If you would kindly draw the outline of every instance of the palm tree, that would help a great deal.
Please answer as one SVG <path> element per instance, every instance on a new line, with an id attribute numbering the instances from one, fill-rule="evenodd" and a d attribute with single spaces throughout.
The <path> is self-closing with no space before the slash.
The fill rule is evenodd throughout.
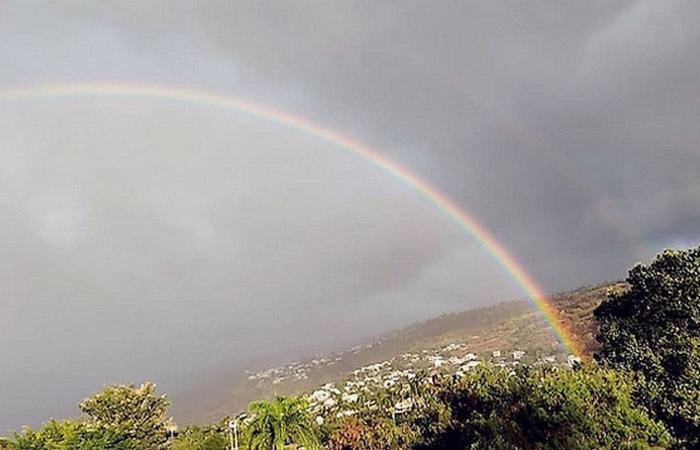
<path id="1" fill-rule="evenodd" d="M 249 404 L 249 410 L 253 418 L 247 426 L 246 431 L 248 450 L 283 450 L 287 444 L 293 443 L 302 445 L 309 450 L 321 449 L 321 446 L 316 431 L 316 427 L 307 410 L 308 406 L 307 402 L 300 398 L 278 396 L 272 401 L 257 401 Z"/>

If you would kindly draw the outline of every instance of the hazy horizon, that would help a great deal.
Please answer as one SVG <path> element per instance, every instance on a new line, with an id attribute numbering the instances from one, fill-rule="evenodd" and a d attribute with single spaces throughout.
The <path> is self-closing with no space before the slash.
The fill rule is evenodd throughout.
<path id="1" fill-rule="evenodd" d="M 524 297 L 524 293 L 473 238 L 409 186 L 346 151 L 306 133 L 240 113 L 165 99 L 78 96 L 0 100 L 0 249 L 7 263 L 0 267 L 0 432 L 75 413 L 75 404 L 105 383 L 157 381 L 161 390 L 176 398 L 206 377 L 338 349 L 401 326 L 442 314 Z M 296 115 L 365 144 L 425 180 L 479 221 L 548 293 L 622 276 L 633 262 L 647 260 L 663 247 L 686 247 L 700 243 L 699 63 L 693 56 L 700 43 L 700 4 L 677 1 L 602 1 L 533 5 L 486 2 L 404 3 L 346 2 L 125 2 L 121 3 L 8 1 L 0 13 L 0 91 L 22 85 L 107 82 L 179 87 L 246 99 Z"/>

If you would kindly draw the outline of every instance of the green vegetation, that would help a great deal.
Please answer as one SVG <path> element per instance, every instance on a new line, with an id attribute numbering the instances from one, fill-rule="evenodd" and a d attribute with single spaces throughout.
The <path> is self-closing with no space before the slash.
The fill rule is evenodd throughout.
<path id="1" fill-rule="evenodd" d="M 226 437 L 226 425 L 224 420 L 222 423 L 206 427 L 192 426 L 188 427 L 179 434 L 173 445 L 173 450 L 226 450 L 229 446 L 229 442 Z"/>
<path id="2" fill-rule="evenodd" d="M 666 251 L 660 255 L 648 266 L 638 265 L 631 269 L 627 279 L 629 290 L 610 294 L 609 298 L 598 307 L 594 314 L 600 325 L 598 336 L 600 347 L 596 356 L 598 361 L 611 367 L 639 373 L 642 377 L 637 386 L 637 398 L 666 424 L 684 448 L 700 448 L 700 248 L 684 251 Z"/>
<path id="3" fill-rule="evenodd" d="M 665 251 L 648 266 L 638 265 L 629 271 L 626 286 L 617 285 L 596 309 L 589 302 L 578 310 L 592 312 L 598 324 L 596 362 L 570 366 L 541 363 L 498 367 L 477 363 L 453 376 L 423 371 L 408 379 L 379 388 L 362 390 L 344 404 L 329 403 L 329 397 L 307 402 L 308 397 L 276 397 L 271 400 L 250 403 L 247 417 L 235 420 L 239 448 L 253 450 L 313 449 L 344 450 L 394 450 L 625 449 L 698 449 L 700 432 L 700 248 L 686 251 Z M 37 430 L 27 428 L 7 439 L 0 439 L 0 450 L 223 450 L 231 447 L 229 417 L 209 426 L 189 426 L 177 435 L 168 414 L 169 402 L 165 396 L 157 395 L 154 383 L 137 386 L 112 386 L 79 404 L 84 415 L 77 420 L 49 421 Z"/>
<path id="4" fill-rule="evenodd" d="M 497 350 L 505 355 L 517 350 L 526 350 L 531 357 L 553 355 L 562 360 L 568 356 L 552 336 L 548 326 L 526 300 L 504 303 L 442 316 L 412 325 L 381 337 L 369 345 L 328 356 L 326 361 L 306 361 L 297 363 L 292 369 L 284 368 L 278 372 L 245 381 L 236 386 L 225 385 L 230 395 L 219 396 L 219 403 L 210 407 L 206 412 L 206 416 L 220 416 L 246 408 L 249 402 L 262 398 L 270 398 L 277 394 L 295 394 L 314 390 L 327 383 L 350 377 L 357 368 L 393 358 L 406 353 L 420 353 L 424 350 L 442 348 L 453 343 L 464 343 L 473 354 L 486 355 Z M 595 338 L 595 327 L 592 312 L 605 298 L 609 291 L 624 289 L 625 283 L 605 283 L 553 295 L 549 300 L 561 312 L 560 317 L 568 328 L 578 336 L 587 353 L 592 354 L 596 347 Z M 217 393 L 224 389 L 221 385 L 212 385 L 203 389 L 206 394 Z M 195 420 L 205 414 L 194 415 Z"/>
<path id="5" fill-rule="evenodd" d="M 643 408 L 638 407 L 632 399 L 632 378 L 610 370 L 592 366 L 573 370 L 544 368 L 524 368 L 514 373 L 486 368 L 480 369 L 441 390 L 439 397 L 448 411 L 446 424 L 434 435 L 422 436 L 427 442 L 417 447 L 425 449 L 545 449 L 643 449 L 668 445 L 669 437 L 663 425 L 651 419 Z"/>
<path id="6" fill-rule="evenodd" d="M 328 425 L 327 445 L 330 450 L 368 450 L 391 449 L 395 450 L 524 449 L 640 449 L 665 448 L 670 443 L 670 437 L 663 424 L 652 419 L 643 407 L 638 406 L 632 398 L 633 382 L 631 375 L 622 375 L 614 371 L 596 366 L 588 366 L 575 369 L 552 367 L 524 367 L 514 372 L 492 367 L 479 368 L 460 378 L 425 379 L 421 389 L 412 395 L 417 407 L 396 421 L 379 411 L 363 411 L 355 417 L 331 421 Z"/>
<path id="7" fill-rule="evenodd" d="M 104 449 L 115 450 L 137 450 L 138 448 L 122 431 L 109 427 L 97 427 L 85 422 L 77 421 L 60 421 L 50 420 L 38 431 L 27 428 L 13 437 L 0 444 L 0 448 L 6 448 L 12 450 L 100 450 Z"/>
<path id="8" fill-rule="evenodd" d="M 245 435 L 248 446 L 251 450 L 283 450 L 287 444 L 300 444 L 310 450 L 320 448 L 320 444 L 315 426 L 308 412 L 308 403 L 301 398 L 277 397 L 272 401 L 255 401 L 248 407 L 253 419 L 247 425 Z"/>
<path id="9" fill-rule="evenodd" d="M 161 450 L 167 448 L 168 417 L 167 413 L 170 403 L 165 396 L 159 396 L 155 395 L 156 387 L 154 383 L 146 383 L 138 387 L 134 386 L 117 386 L 109 387 L 80 404 L 80 409 L 88 418 L 88 424 L 94 427 L 111 429 L 120 433 L 137 448 L 145 450 Z"/>
<path id="10" fill-rule="evenodd" d="M 81 403 L 80 408 L 85 416 L 75 421 L 48 421 L 39 431 L 26 428 L 4 443 L 5 447 L 15 450 L 159 450 L 168 448 L 167 424 L 168 426 L 167 411 L 170 404 L 166 397 L 155 395 L 156 386 L 152 383 L 147 383 L 140 386 L 126 385 L 111 386 Z"/>

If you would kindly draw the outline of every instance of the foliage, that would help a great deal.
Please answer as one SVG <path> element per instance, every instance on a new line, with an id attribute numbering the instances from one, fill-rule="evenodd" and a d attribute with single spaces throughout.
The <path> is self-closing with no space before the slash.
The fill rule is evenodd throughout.
<path id="1" fill-rule="evenodd" d="M 223 450 L 227 449 L 229 444 L 224 430 L 213 427 L 207 427 L 189 426 L 179 434 L 173 445 L 173 450 Z"/>
<path id="2" fill-rule="evenodd" d="M 16 450 L 138 450 L 132 441 L 124 434 L 110 427 L 96 427 L 85 422 L 71 421 L 59 421 L 51 420 L 38 430 L 26 428 L 20 433 L 16 433 L 13 438 L 8 440 L 1 448 Z"/>
<path id="3" fill-rule="evenodd" d="M 436 400 L 441 377 L 437 375 L 430 376 L 427 372 L 422 370 L 415 373 L 414 377 L 383 388 L 363 390 L 357 400 L 349 403 L 343 403 L 342 396 L 334 407 L 324 410 L 323 436 L 328 448 L 332 450 L 376 450 L 383 449 L 396 450 L 411 449 L 419 439 L 421 435 L 429 430 L 437 430 L 444 421 L 446 406 Z M 396 404 L 410 404 L 409 408 L 403 408 L 397 413 Z"/>
<path id="4" fill-rule="evenodd" d="M 145 383 L 140 386 L 130 385 L 118 385 L 107 387 L 101 392 L 96 394 L 82 402 L 80 406 L 81 411 L 88 416 L 88 422 L 92 426 L 116 430 L 126 435 L 139 450 L 163 450 L 168 448 L 167 426 L 169 422 L 167 412 L 171 402 L 165 397 L 156 395 L 156 385 L 152 383 Z"/>
<path id="5" fill-rule="evenodd" d="M 312 450 L 320 448 L 317 429 L 308 411 L 308 404 L 302 398 L 277 396 L 272 402 L 262 401 L 257 401 L 250 404 L 249 409 L 252 419 L 245 428 L 245 436 L 248 448 L 252 450 L 264 450 L 277 449 L 282 450 L 287 444 L 301 444 L 307 449 Z"/>
<path id="6" fill-rule="evenodd" d="M 567 450 L 667 448 L 672 444 L 684 449 L 700 449 L 700 248 L 686 251 L 666 251 L 647 266 L 638 265 L 629 271 L 626 289 L 617 289 L 593 312 L 599 324 L 597 360 L 603 365 L 584 365 L 571 370 L 563 367 L 521 365 L 516 371 L 483 365 L 454 377 L 419 372 L 379 390 L 365 388 L 347 402 L 339 389 L 333 402 L 309 405 L 304 398 L 281 397 L 249 404 L 250 419 L 241 422 L 240 447 L 252 450 L 278 450 L 301 446 L 309 450 L 320 449 L 322 440 L 328 450 L 413 450 L 558 449 Z M 155 384 L 147 383 L 140 386 L 128 385 L 111 386 L 81 403 L 83 419 L 72 421 L 49 421 L 37 430 L 26 428 L 9 439 L 0 439 L 0 450 L 165 450 L 171 447 L 167 437 L 169 400 L 156 394 Z M 228 448 L 228 420 L 203 427 L 189 426 L 172 443 L 173 450 L 224 450 Z M 324 419 L 320 429 L 312 418 L 310 408 Z"/>
<path id="7" fill-rule="evenodd" d="M 668 445 L 669 437 L 663 426 L 649 418 L 645 411 L 634 404 L 632 398 L 632 379 L 612 371 L 591 366 L 577 370 L 542 368 L 526 368 L 513 372 L 489 368 L 478 369 L 451 385 L 445 387 L 439 398 L 449 407 L 448 425 L 436 433 L 424 433 L 424 442 L 417 448 L 430 449 L 513 449 L 517 448 L 540 449 L 642 449 Z"/>
<path id="8" fill-rule="evenodd" d="M 334 427 L 327 439 L 327 446 L 328 450 L 372 450 L 376 447 L 369 443 L 368 438 L 372 429 L 365 420 L 360 419 L 356 417 L 352 417 L 342 421 Z"/>
<path id="9" fill-rule="evenodd" d="M 618 293 L 614 292 L 593 312 L 599 323 L 598 339 L 600 346 L 596 358 L 601 362 L 618 369 L 636 371 L 643 375 L 637 394 L 640 400 L 661 420 L 665 422 L 673 434 L 678 438 L 681 448 L 700 448 L 700 248 L 683 251 L 665 251 L 648 266 L 638 265 L 629 271 L 627 279 L 630 289 Z"/>
<path id="10" fill-rule="evenodd" d="M 109 387 L 81 403 L 80 408 L 86 415 L 85 420 L 69 421 L 50 420 L 37 431 L 27 427 L 5 442 L 3 446 L 13 450 L 163 450 L 168 448 L 166 432 L 168 401 L 164 396 L 155 396 L 155 384 L 147 383 L 139 387 L 122 385 Z"/>
<path id="11" fill-rule="evenodd" d="M 341 421 L 334 426 L 328 438 L 327 446 L 328 450 L 399 450 L 410 449 L 415 439 L 409 424 L 398 424 L 389 418 L 382 418 L 375 415 L 361 418 L 357 417 L 351 417 Z"/>

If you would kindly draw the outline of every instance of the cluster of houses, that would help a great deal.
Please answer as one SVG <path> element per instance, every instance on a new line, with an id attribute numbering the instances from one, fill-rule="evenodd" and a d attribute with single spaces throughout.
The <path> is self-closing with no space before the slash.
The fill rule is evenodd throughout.
<path id="1" fill-rule="evenodd" d="M 392 415 L 397 415 L 410 411 L 414 403 L 409 382 L 421 373 L 448 375 L 459 377 L 478 366 L 485 363 L 504 368 L 511 368 L 524 363 L 537 365 L 550 364 L 575 364 L 581 361 L 576 357 L 569 354 L 566 358 L 554 355 L 541 355 L 531 358 L 524 349 L 506 352 L 498 351 L 478 355 L 469 351 L 466 343 L 453 343 L 440 348 L 411 353 L 406 353 L 388 360 L 360 367 L 344 380 L 336 383 L 326 383 L 307 396 L 312 411 L 317 417 L 319 423 L 329 416 L 341 417 L 354 415 L 360 410 L 372 410 L 379 407 L 375 393 L 388 391 L 397 394 L 387 399 L 391 403 L 388 409 Z"/>
<path id="2" fill-rule="evenodd" d="M 248 373 L 248 380 L 254 382 L 267 381 L 273 384 L 279 384 L 283 382 L 307 380 L 311 371 L 322 367 L 331 366 L 343 360 L 345 355 L 352 356 L 356 355 L 362 351 L 370 349 L 383 343 L 385 338 L 381 338 L 369 343 L 352 347 L 344 351 L 333 353 L 329 355 L 316 357 L 316 358 L 304 361 L 299 361 L 253 373 Z"/>
<path id="3" fill-rule="evenodd" d="M 436 374 L 460 377 L 482 364 L 486 364 L 507 369 L 523 364 L 537 365 L 578 364 L 580 358 L 562 353 L 555 354 L 529 353 L 524 350 L 501 350 L 473 352 L 467 342 L 453 342 L 445 345 L 405 353 L 389 359 L 357 368 L 340 381 L 327 383 L 307 395 L 311 410 L 320 422 L 331 416 L 340 417 L 353 415 L 360 411 L 382 408 L 393 415 L 400 415 L 414 408 L 414 400 L 410 388 L 411 381 L 421 374 Z M 301 362 L 296 362 L 248 375 L 250 381 L 268 383 L 275 385 L 284 382 L 308 380 L 311 371 L 337 364 L 345 356 L 354 355 L 381 342 L 374 342 L 338 353 Z M 381 393 L 383 404 L 377 404 L 377 393 Z"/>
<path id="4" fill-rule="evenodd" d="M 272 368 L 252 374 L 248 376 L 248 381 L 260 381 L 269 380 L 274 384 L 278 384 L 284 381 L 296 381 L 308 379 L 309 372 L 314 369 L 323 366 L 328 366 L 333 365 L 342 360 L 342 356 L 339 354 L 326 357 L 321 357 L 303 362 L 296 362 L 281 366 Z"/>

